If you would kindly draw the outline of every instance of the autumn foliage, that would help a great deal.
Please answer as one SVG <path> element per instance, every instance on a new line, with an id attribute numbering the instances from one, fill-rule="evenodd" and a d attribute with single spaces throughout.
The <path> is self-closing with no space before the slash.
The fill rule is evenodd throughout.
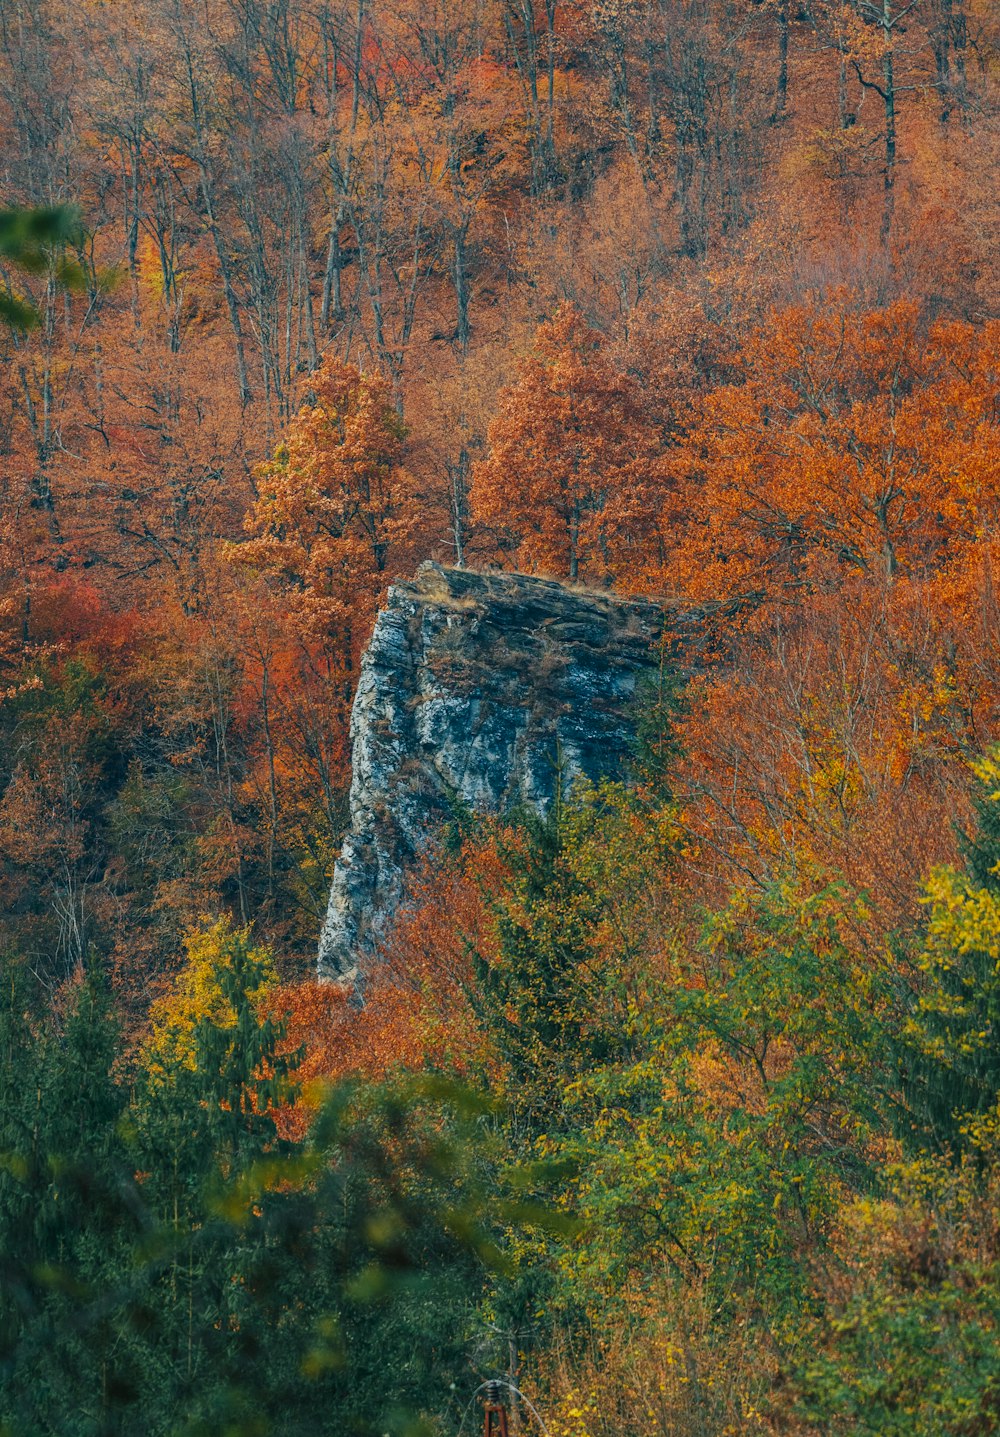
<path id="1" fill-rule="evenodd" d="M 667 546 L 663 533 L 669 487 L 662 442 L 635 377 L 616 367 L 601 336 L 587 326 L 578 310 L 565 304 L 537 331 L 533 351 L 520 366 L 517 381 L 504 391 L 487 434 L 488 456 L 473 473 L 473 515 L 493 531 L 517 568 L 597 583 L 633 569 L 642 573 L 652 559 L 664 562 Z"/>
<path id="2" fill-rule="evenodd" d="M 1000 576 L 1000 17 L 992 0 L 674 0 L 657 7 L 544 0 L 66 4 L 18 0 L 0 15 L 0 839 L 0 1392 L 17 1368 L 0 1426 L 24 1412 L 92 1413 L 101 1431 L 263 1431 L 239 1373 L 283 1374 L 258 1404 L 277 1434 L 321 1409 L 332 1430 L 385 1431 L 462 1425 L 452 1382 L 503 1369 L 564 1437 L 735 1432 L 965 1434 L 997 1426 L 997 913 Z M 680 619 L 628 784 L 564 794 L 548 816 L 502 815 L 430 841 L 358 1004 L 313 978 L 315 944 L 350 807 L 350 714 L 360 660 L 387 587 L 425 559 L 514 569 L 657 600 Z M 427 1322 L 437 1335 L 401 1409 L 383 1401 L 386 1341 L 412 1377 Z M 489 1188 L 489 1239 L 453 1196 L 471 1171 Z M 415 1076 L 444 1098 L 430 1117 L 380 1088 Z M 420 1269 L 452 1299 L 399 1298 L 385 1275 Z M 475 1136 L 458 1165 L 441 1149 L 471 1113 Z M 115 1306 L 139 1274 L 161 1306 Z M 55 1344 L 68 1355 L 42 1382 L 34 1354 Z"/>
<path id="3" fill-rule="evenodd" d="M 405 428 L 393 405 L 389 386 L 379 374 L 367 375 L 329 358 L 311 377 L 309 399 L 297 413 L 274 459 L 256 470 L 258 497 L 244 520 L 250 537 L 233 556 L 273 577 L 304 630 L 327 642 L 332 634 L 342 635 L 349 667 L 370 627 L 377 602 L 389 577 L 412 565 L 419 517 L 417 488 L 403 466 Z"/>

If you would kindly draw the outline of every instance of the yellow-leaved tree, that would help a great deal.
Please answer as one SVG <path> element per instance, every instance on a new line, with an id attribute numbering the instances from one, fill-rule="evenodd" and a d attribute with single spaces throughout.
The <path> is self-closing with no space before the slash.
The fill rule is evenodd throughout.
<path id="1" fill-rule="evenodd" d="M 947 865 L 934 870 L 924 886 L 924 901 L 929 911 L 924 948 L 917 961 L 923 975 L 918 1007 L 908 1022 L 906 1035 L 912 1051 L 907 1073 L 908 1103 L 921 1129 L 921 1143 L 953 1155 L 969 1148 L 996 1147 L 1000 1129 L 1000 937 L 1000 747 L 971 764 L 978 783 L 973 798 L 977 819 L 976 831 L 963 839 L 966 862 L 962 870 Z"/>
<path id="2" fill-rule="evenodd" d="M 200 1025 L 207 1022 L 222 1032 L 236 1028 L 239 1020 L 232 996 L 233 984 L 226 979 L 236 970 L 252 974 L 252 986 L 245 990 L 250 1011 L 263 1019 L 265 1003 L 278 981 L 272 955 L 267 947 L 251 945 L 248 928 L 235 928 L 229 918 L 223 917 L 205 927 L 190 931 L 183 940 L 188 958 L 171 991 L 152 1006 L 150 1031 L 144 1050 L 145 1065 L 151 1077 L 163 1079 L 179 1069 L 196 1070 L 198 1051 L 197 1033 Z"/>

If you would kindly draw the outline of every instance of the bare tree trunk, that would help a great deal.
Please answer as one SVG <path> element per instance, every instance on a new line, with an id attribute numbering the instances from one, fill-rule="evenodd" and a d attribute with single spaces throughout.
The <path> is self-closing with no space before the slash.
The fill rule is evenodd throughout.
<path id="1" fill-rule="evenodd" d="M 242 324 L 232 276 L 232 269 L 227 249 L 224 243 L 217 215 L 213 182 L 208 162 L 202 116 L 201 98 L 195 73 L 194 58 L 183 20 L 179 19 L 176 32 L 182 47 L 185 66 L 193 132 L 195 141 L 195 156 L 206 219 L 218 261 L 226 304 L 233 333 L 241 403 L 245 407 L 252 399 L 245 354 Z"/>
<path id="2" fill-rule="evenodd" d="M 448 461 L 446 466 L 449 484 L 449 498 L 450 520 L 456 567 L 464 568 L 466 527 L 468 522 L 470 457 L 467 449 L 463 443 L 456 462 Z"/>
<path id="3" fill-rule="evenodd" d="M 891 37 L 887 32 L 882 71 L 883 85 L 882 95 L 885 115 L 885 165 L 883 215 L 880 230 L 880 237 L 883 244 L 888 242 L 893 224 L 895 201 L 895 180 L 897 153 L 896 98 L 893 54 Z M 890 18 L 890 0 L 884 0 L 883 12 L 887 25 Z"/>
<path id="4" fill-rule="evenodd" d="M 778 123 L 786 117 L 787 111 L 788 79 L 789 19 L 788 0 L 779 0 L 777 11 L 778 35 L 778 73 L 777 77 L 774 109 L 772 115 L 772 123 Z"/>

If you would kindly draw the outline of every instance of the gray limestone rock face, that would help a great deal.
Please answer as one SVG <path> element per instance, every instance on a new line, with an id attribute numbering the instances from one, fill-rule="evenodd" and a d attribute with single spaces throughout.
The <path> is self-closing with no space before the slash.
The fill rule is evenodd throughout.
<path id="1" fill-rule="evenodd" d="M 350 796 L 351 826 L 336 864 L 319 950 L 319 976 L 349 984 L 376 951 L 403 899 L 406 873 L 432 842 L 459 802 L 475 812 L 495 814 L 524 803 L 543 813 L 555 796 L 557 784 L 622 774 L 632 750 L 637 685 L 658 669 L 661 607 L 521 575 L 448 569 L 428 562 L 411 582 L 392 585 L 361 665 L 351 724 L 353 774 Z"/>

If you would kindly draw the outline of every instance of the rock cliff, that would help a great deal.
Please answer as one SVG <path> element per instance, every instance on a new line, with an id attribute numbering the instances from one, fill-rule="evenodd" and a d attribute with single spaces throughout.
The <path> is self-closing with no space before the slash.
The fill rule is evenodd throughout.
<path id="1" fill-rule="evenodd" d="M 496 813 L 523 802 L 543 812 L 552 801 L 560 772 L 565 785 L 581 774 L 593 779 L 622 772 L 632 745 L 636 688 L 642 674 L 657 669 L 661 608 L 527 576 L 446 569 L 431 563 L 421 566 L 414 581 L 392 585 L 362 662 L 351 724 L 353 776 L 350 798 L 351 826 L 336 864 L 319 953 L 319 976 L 349 982 L 377 947 L 402 899 L 406 872 L 459 802 L 475 811 Z"/>

